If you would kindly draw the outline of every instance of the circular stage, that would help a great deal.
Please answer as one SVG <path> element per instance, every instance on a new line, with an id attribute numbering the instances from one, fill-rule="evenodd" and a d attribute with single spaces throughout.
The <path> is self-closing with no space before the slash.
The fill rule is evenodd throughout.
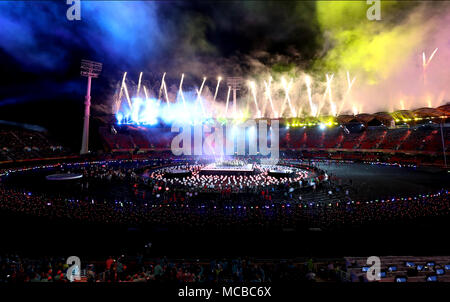
<path id="1" fill-rule="evenodd" d="M 64 181 L 80 179 L 84 176 L 82 174 L 74 173 L 60 173 L 58 174 L 53 174 L 46 176 L 46 179 L 50 181 Z"/>
<path id="2" fill-rule="evenodd" d="M 292 165 L 288 166 L 284 165 L 267 165 L 254 163 L 252 164 L 246 163 L 237 165 L 224 165 L 220 163 L 198 164 L 189 165 L 182 167 L 176 166 L 170 167 L 158 168 L 152 171 L 148 178 L 158 180 L 158 186 L 176 187 L 178 191 L 188 191 L 195 190 L 198 192 L 219 193 L 225 190 L 230 190 L 234 193 L 249 192 L 256 192 L 259 190 L 275 189 L 281 186 L 287 186 L 300 189 L 310 186 L 313 182 L 317 184 L 320 171 L 317 171 L 308 166 Z"/>

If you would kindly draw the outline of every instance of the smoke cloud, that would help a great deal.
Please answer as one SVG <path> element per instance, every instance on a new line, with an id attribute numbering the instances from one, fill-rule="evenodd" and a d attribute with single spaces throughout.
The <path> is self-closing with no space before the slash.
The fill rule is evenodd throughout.
<path id="1" fill-rule="evenodd" d="M 130 1 L 82 1 L 81 21 L 68 21 L 65 17 L 68 6 L 62 1 L 0 1 L 0 56 L 4 61 L 9 59 L 18 66 L 16 78 L 23 73 L 41 75 L 56 79 L 62 77 L 70 82 L 79 77 L 78 62 L 84 58 L 103 62 L 104 95 L 93 102 L 110 105 L 124 71 L 129 71 L 130 91 L 140 72 L 144 72 L 143 83 L 153 96 L 158 95 L 162 73 L 167 72 L 166 81 L 171 99 L 176 99 L 181 72 L 185 74 L 184 86 L 189 94 L 201 85 L 203 76 L 208 77 L 204 90 L 206 98 L 210 98 L 215 87 L 217 76 L 241 76 L 256 83 L 256 93 L 265 114 L 271 114 L 264 83 L 272 76 L 273 102 L 287 113 L 291 110 L 286 102 L 282 80 L 293 82 L 290 94 L 297 115 L 311 113 L 309 98 L 326 114 L 331 113 L 329 97 L 324 97 L 327 88 L 326 74 L 334 76 L 331 88 L 333 102 L 341 108 L 340 112 L 372 112 L 442 105 L 449 96 L 446 87 L 450 79 L 449 69 L 445 67 L 450 58 L 450 4 L 445 2 L 424 2 L 382 1 L 382 21 L 370 21 L 366 19 L 367 1 L 254 2 L 250 1 L 209 3 Z M 245 82 L 240 97 L 248 110 L 252 112 L 253 97 Z M 438 51 L 426 70 L 427 80 L 423 82 L 422 52 L 429 56 L 436 47 Z M 216 99 L 224 104 L 227 93 L 225 81 Z M 348 87 L 347 70 L 351 78 L 356 77 L 351 93 L 347 93 Z M 305 76 L 311 77 L 311 97 L 307 92 Z M 13 98 L 8 94 L 8 102 L 14 99 L 23 101 L 27 99 L 19 95 Z M 34 95 L 45 94 L 35 87 L 29 92 Z M 20 85 L 28 85 L 26 78 Z"/>

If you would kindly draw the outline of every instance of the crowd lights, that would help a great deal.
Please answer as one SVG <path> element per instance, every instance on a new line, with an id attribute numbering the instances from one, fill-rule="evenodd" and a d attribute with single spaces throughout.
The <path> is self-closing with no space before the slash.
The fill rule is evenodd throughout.
<path id="1" fill-rule="evenodd" d="M 294 128 L 303 127 L 314 127 L 319 126 L 320 129 L 323 130 L 328 127 L 333 127 L 339 125 L 339 123 L 330 121 L 328 122 L 310 122 L 306 123 L 302 122 L 297 122 L 293 121 L 295 122 L 287 123 L 285 127 L 289 129 L 290 127 Z"/>

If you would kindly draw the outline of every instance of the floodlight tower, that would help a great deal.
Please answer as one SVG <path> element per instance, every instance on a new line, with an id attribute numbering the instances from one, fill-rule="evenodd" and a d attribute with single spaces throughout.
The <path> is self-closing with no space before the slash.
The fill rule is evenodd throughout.
<path id="1" fill-rule="evenodd" d="M 91 88 L 91 78 L 97 78 L 101 72 L 102 68 L 102 63 L 86 60 L 83 59 L 81 62 L 81 76 L 87 77 L 88 81 L 87 90 L 85 98 L 85 108 L 84 123 L 82 139 L 82 144 L 80 154 L 88 154 L 89 129 L 90 106 L 91 104 L 90 100 L 91 98 L 90 94 Z"/>
<path id="2" fill-rule="evenodd" d="M 231 89 L 233 92 L 233 116 L 236 117 L 237 107 L 237 90 L 240 90 L 242 81 L 242 78 L 240 77 L 228 77 L 227 80 L 227 85 L 231 87 Z"/>

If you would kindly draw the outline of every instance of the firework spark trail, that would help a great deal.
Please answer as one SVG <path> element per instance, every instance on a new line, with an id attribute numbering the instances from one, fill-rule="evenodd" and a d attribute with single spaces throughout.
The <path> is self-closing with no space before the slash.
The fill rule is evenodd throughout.
<path id="1" fill-rule="evenodd" d="M 337 112 L 336 111 L 336 106 L 334 102 L 333 103 L 332 93 L 332 89 L 331 85 L 334 77 L 334 74 L 332 74 L 330 78 L 328 75 L 328 73 L 326 76 L 327 80 L 327 84 L 329 100 L 331 114 L 334 116 L 336 116 Z"/>
<path id="2" fill-rule="evenodd" d="M 422 58 L 423 76 L 423 81 L 425 89 L 426 87 L 426 71 L 428 66 L 436 53 L 438 49 L 437 47 L 432 53 L 428 59 L 427 61 L 426 58 L 425 52 L 422 53 Z"/>
<path id="3" fill-rule="evenodd" d="M 324 93 L 323 94 L 320 100 L 319 101 L 318 108 L 316 114 L 316 116 L 317 118 L 320 114 L 325 102 L 326 98 L 328 94 L 328 86 L 327 86 Z"/>
<path id="4" fill-rule="evenodd" d="M 305 82 L 307 87 L 307 91 L 310 108 L 311 112 L 311 116 L 315 116 L 317 111 L 317 107 L 314 104 L 312 100 L 311 83 L 311 79 L 307 74 L 305 77 Z"/>
<path id="5" fill-rule="evenodd" d="M 320 114 L 323 107 L 326 99 L 328 95 L 328 97 L 330 104 L 330 111 L 333 112 L 333 105 L 331 93 L 331 83 L 333 79 L 334 75 L 333 73 L 330 77 L 327 73 L 326 76 L 327 81 L 326 85 L 326 88 L 324 93 L 319 103 L 318 108 L 316 115 L 317 118 Z"/>
<path id="6" fill-rule="evenodd" d="M 297 116 L 295 108 L 291 101 L 290 95 L 289 94 L 293 86 L 293 80 L 291 77 L 289 84 L 288 83 L 286 94 L 288 102 L 291 112 L 292 116 L 295 117 Z"/>
<path id="7" fill-rule="evenodd" d="M 121 85 L 118 98 L 116 101 L 116 112 L 117 114 L 120 109 L 121 101 L 123 94 L 123 88 L 125 84 L 125 80 L 127 75 L 127 72 L 124 72 L 124 74 Z"/>
<path id="8" fill-rule="evenodd" d="M 259 117 L 261 116 L 261 112 L 260 112 L 257 100 L 256 87 L 256 85 L 254 81 L 250 81 L 249 83 L 251 90 L 253 98 L 255 105 L 255 107 L 257 111 L 257 117 Z"/>
<path id="9" fill-rule="evenodd" d="M 167 104 L 168 108 L 170 108 L 170 103 L 168 95 L 167 88 L 165 82 L 163 82 L 163 88 L 165 96 L 165 97 Z"/>
<path id="10" fill-rule="evenodd" d="M 161 100 L 161 95 L 162 95 L 165 84 L 165 80 L 166 72 L 164 72 L 162 78 L 160 87 L 158 97 L 158 104 L 160 104 Z M 168 98 L 166 99 L 167 101 L 167 105 L 169 106 Z"/>
<path id="11" fill-rule="evenodd" d="M 142 77 L 143 73 L 144 72 L 140 72 L 138 83 L 137 90 L 137 92 L 136 96 L 139 97 L 140 90 Z"/>
<path id="12" fill-rule="evenodd" d="M 204 77 L 201 85 L 199 90 L 196 90 L 197 94 L 197 103 L 200 103 L 201 109 L 203 114 L 205 115 L 205 111 L 203 103 L 201 98 L 201 94 L 206 80 L 206 77 Z"/>
<path id="13" fill-rule="evenodd" d="M 344 95 L 341 103 L 339 107 L 338 114 L 340 114 L 341 113 L 347 98 L 350 94 L 352 87 L 356 79 L 356 75 L 351 81 L 350 79 L 350 75 L 348 71 L 347 72 L 347 81 L 348 87 L 345 94 Z"/>
<path id="14" fill-rule="evenodd" d="M 278 119 L 278 113 L 276 109 L 275 111 L 275 108 L 272 97 L 271 88 L 272 81 L 272 77 L 269 77 L 269 80 L 267 86 L 267 94 L 271 107 L 273 113 L 276 119 L 277 117 Z"/>
<path id="15" fill-rule="evenodd" d="M 281 78 L 283 89 L 284 97 L 283 101 L 281 105 L 280 112 L 280 117 L 284 117 L 283 116 L 285 112 L 286 107 L 286 103 L 288 103 L 288 94 L 286 92 L 287 88 L 286 83 L 284 77 Z M 289 106 L 291 111 L 291 116 L 294 116 L 294 114 L 292 114 L 291 106 Z"/>
<path id="16" fill-rule="evenodd" d="M 284 97 L 283 102 L 280 109 L 280 117 L 283 117 L 284 115 L 287 101 L 286 97 Z"/>
<path id="17" fill-rule="evenodd" d="M 436 53 L 438 49 L 437 47 L 430 56 L 428 60 L 426 60 L 426 56 L 424 51 L 423 53 L 423 66 L 426 67 L 428 66 Z"/>
<path id="18" fill-rule="evenodd" d="M 228 89 L 226 101 L 225 113 L 225 117 L 228 117 L 228 111 L 229 101 L 231 89 L 231 86 L 228 86 Z"/>
<path id="19" fill-rule="evenodd" d="M 283 84 L 284 92 L 284 100 L 282 108 L 283 108 L 284 111 L 284 108 L 287 100 L 287 102 L 291 111 L 291 115 L 292 117 L 296 117 L 297 115 L 293 106 L 292 107 L 291 97 L 289 96 L 289 92 L 291 89 L 294 82 L 293 83 L 293 79 L 290 79 L 288 84 L 284 78 L 283 76 L 281 79 L 281 84 Z"/>
<path id="20" fill-rule="evenodd" d="M 427 66 L 429 64 L 438 50 L 438 48 L 436 48 L 431 55 L 427 63 Z"/>
<path id="21" fill-rule="evenodd" d="M 219 75 L 216 87 L 215 92 L 213 99 L 213 103 L 214 101 L 215 103 L 216 99 L 218 92 L 220 83 L 222 79 Z"/>
<path id="22" fill-rule="evenodd" d="M 430 107 L 431 109 L 432 105 L 432 100 L 431 96 L 428 96 L 426 100 L 427 100 L 427 107 Z"/>
<path id="23" fill-rule="evenodd" d="M 264 81 L 264 83 L 266 90 L 266 96 L 270 103 L 272 112 L 275 118 L 278 118 L 278 111 L 277 113 L 274 107 L 273 101 L 271 93 L 271 87 L 272 77 L 269 77 L 269 81 L 268 82 Z"/>
<path id="24" fill-rule="evenodd" d="M 299 98 L 298 103 L 297 116 L 299 116 L 303 114 L 304 113 L 303 110 L 304 104 L 301 104 L 304 102 L 300 99 L 302 98 Z M 299 95 L 302 95 L 303 92 L 301 91 L 302 89 L 302 85 L 298 85 Z"/>
<path id="25" fill-rule="evenodd" d="M 266 114 L 267 110 L 267 106 L 269 102 L 268 100 L 267 93 L 267 85 L 266 81 L 263 81 L 264 87 L 264 96 L 263 101 L 262 114 Z M 269 115 L 270 116 L 271 116 L 270 112 Z"/>
<path id="26" fill-rule="evenodd" d="M 266 114 L 267 111 L 268 101 L 266 97 L 263 98 L 263 103 L 262 107 L 261 114 L 262 115 Z M 269 118 L 271 114 L 269 112 Z M 265 96 L 265 91 L 264 94 Z"/>
<path id="27" fill-rule="evenodd" d="M 351 81 L 350 79 L 350 75 L 348 71 L 347 72 L 347 76 L 348 90 L 351 90 L 352 87 L 356 78 L 355 76 Z"/>
<path id="28" fill-rule="evenodd" d="M 124 84 L 124 90 L 127 100 L 130 110 L 132 111 L 133 107 L 129 96 L 128 90 L 126 84 Z"/>
<path id="29" fill-rule="evenodd" d="M 144 87 L 144 92 L 146 100 L 148 100 L 148 93 L 146 88 L 144 84 L 143 89 Z"/>
<path id="30" fill-rule="evenodd" d="M 186 103 L 183 92 L 182 87 L 183 82 L 184 78 L 184 72 L 181 76 L 181 78 L 179 88 L 179 93 L 182 99 L 184 108 L 186 111 L 187 107 L 186 109 Z"/>

